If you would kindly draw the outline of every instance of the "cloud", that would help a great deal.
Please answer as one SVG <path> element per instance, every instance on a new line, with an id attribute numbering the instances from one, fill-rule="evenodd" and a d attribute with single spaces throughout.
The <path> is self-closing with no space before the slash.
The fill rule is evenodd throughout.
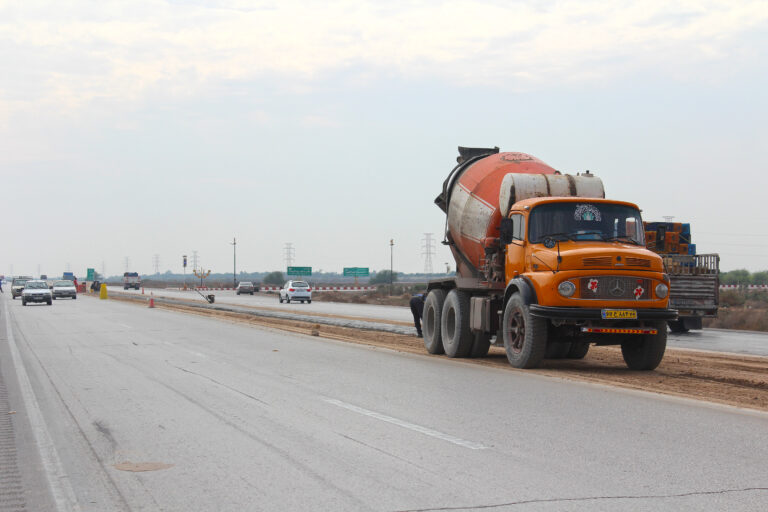
<path id="1" fill-rule="evenodd" d="M 6 49 L 0 56 L 7 69 L 19 69 L 23 79 L 0 78 L 0 102 L 3 111 L 32 106 L 72 111 L 93 100 L 137 102 L 149 95 L 164 94 L 175 98 L 199 95 L 222 83 L 279 79 L 295 90 L 307 89 L 315 79 L 341 72 L 353 81 L 357 71 L 368 80 L 384 75 L 416 80 L 435 78 L 457 85 L 483 85 L 519 90 L 572 82 L 598 83 L 641 70 L 673 73 L 677 77 L 705 75 L 706 63 L 738 60 L 739 54 L 753 55 L 741 36 L 766 26 L 768 10 L 764 1 L 682 1 L 611 2 L 609 7 L 604 1 L 508 2 L 468 0 L 395 2 L 366 2 L 355 0 L 321 2 L 286 0 L 277 2 L 230 0 L 184 2 L 153 0 L 139 0 L 129 3 L 107 0 L 80 4 L 32 1 L 0 7 L 0 41 Z"/>

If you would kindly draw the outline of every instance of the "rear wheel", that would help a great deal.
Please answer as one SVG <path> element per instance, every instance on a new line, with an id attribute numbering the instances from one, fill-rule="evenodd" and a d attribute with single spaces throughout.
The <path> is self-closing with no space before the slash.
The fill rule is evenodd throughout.
<path id="1" fill-rule="evenodd" d="M 445 299 L 445 291 L 441 289 L 433 289 L 429 293 L 425 301 L 423 312 L 423 319 L 422 326 L 424 345 L 429 354 L 440 354 L 444 353 L 444 349 L 441 336 L 441 321 L 442 311 Z"/>
<path id="2" fill-rule="evenodd" d="M 666 322 L 656 322 L 650 327 L 657 328 L 657 334 L 638 335 L 628 336 L 626 340 L 621 344 L 622 355 L 628 367 L 633 370 L 641 370 L 646 371 L 655 369 L 660 363 L 665 352 L 667 337 Z"/>
<path id="3" fill-rule="evenodd" d="M 468 357 L 473 346 L 474 337 L 470 329 L 469 321 L 470 297 L 468 293 L 453 289 L 447 294 L 443 307 L 441 321 L 441 329 L 443 345 L 446 354 L 450 357 Z"/>
<path id="4" fill-rule="evenodd" d="M 279 304 L 280 302 L 282 305 L 283 301 L 282 295 L 280 295 L 278 296 L 279 300 Z"/>
<path id="5" fill-rule="evenodd" d="M 567 357 L 570 351 L 572 344 L 571 342 L 558 342 L 550 341 L 547 345 L 544 357 L 548 359 L 562 359 Z"/>
<path id="6" fill-rule="evenodd" d="M 544 357 L 547 345 L 547 320 L 531 316 L 528 308 L 519 293 L 514 293 L 509 299 L 504 310 L 502 331 L 505 350 L 509 361 L 512 366 L 518 368 L 536 368 Z"/>
<path id="7" fill-rule="evenodd" d="M 52 305 L 52 299 L 49 298 L 47 301 L 47 303 L 49 306 Z"/>
<path id="8" fill-rule="evenodd" d="M 486 357 L 488 353 L 491 345 L 491 335 L 488 333 L 474 332 L 474 338 L 471 349 L 469 355 L 470 358 L 481 358 Z"/>
<path id="9" fill-rule="evenodd" d="M 587 354 L 589 350 L 590 346 L 588 342 L 575 341 L 571 343 L 570 349 L 566 357 L 570 359 L 583 359 Z"/>

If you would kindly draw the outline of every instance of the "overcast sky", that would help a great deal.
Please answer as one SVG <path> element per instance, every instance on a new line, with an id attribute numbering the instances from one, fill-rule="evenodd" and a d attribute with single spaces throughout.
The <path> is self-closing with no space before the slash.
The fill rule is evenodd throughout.
<path id="1" fill-rule="evenodd" d="M 563 172 L 592 171 L 604 180 L 608 197 L 639 203 L 645 219 L 690 222 L 699 252 L 720 252 L 722 269 L 768 269 L 768 2 L 762 1 L 528 1 L 339 1 L 155 0 L 59 2 L 0 1 L 0 273 L 58 275 L 68 267 L 81 275 L 89 265 L 112 275 L 125 271 L 154 272 L 153 257 L 159 255 L 161 271 L 182 272 L 181 256 L 197 249 L 202 265 L 216 272 L 232 271 L 232 237 L 237 237 L 238 271 L 284 270 L 283 244 L 293 242 L 297 264 L 334 272 L 346 266 L 389 268 L 392 237 L 395 270 L 418 273 L 424 269 L 421 245 L 425 232 L 438 240 L 432 266 L 439 271 L 454 260 L 441 244 L 445 216 L 433 203 L 461 145 L 492 147 L 530 153 Z"/>

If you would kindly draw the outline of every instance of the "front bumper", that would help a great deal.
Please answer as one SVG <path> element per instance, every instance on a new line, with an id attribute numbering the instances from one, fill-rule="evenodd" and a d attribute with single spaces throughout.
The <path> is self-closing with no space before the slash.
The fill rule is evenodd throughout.
<path id="1" fill-rule="evenodd" d="M 53 298 L 50 294 L 41 295 L 43 294 L 37 294 L 35 295 L 22 295 L 23 300 L 27 302 L 47 302 Z"/>
<path id="2" fill-rule="evenodd" d="M 56 292 L 53 292 L 52 296 L 58 298 L 67 297 L 76 297 L 76 292 L 74 291 L 60 291 Z"/>
<path id="3" fill-rule="evenodd" d="M 529 306 L 531 315 L 537 317 L 558 320 L 587 321 L 593 320 L 600 321 L 607 321 L 602 318 L 602 309 L 598 308 L 580 308 L 558 307 L 544 306 L 533 304 Z M 642 309 L 637 307 L 637 320 L 660 320 L 665 321 L 678 319 L 678 311 L 670 309 L 648 308 Z M 618 308 L 621 309 L 630 309 L 628 308 Z"/>

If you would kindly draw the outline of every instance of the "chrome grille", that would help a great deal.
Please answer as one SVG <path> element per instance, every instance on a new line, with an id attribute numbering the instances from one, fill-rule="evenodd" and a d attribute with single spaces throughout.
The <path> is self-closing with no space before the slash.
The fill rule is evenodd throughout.
<path id="1" fill-rule="evenodd" d="M 651 280 L 641 278 L 625 276 L 594 276 L 580 278 L 580 292 L 579 297 L 583 299 L 626 300 L 649 300 L 652 298 L 651 293 Z M 639 297 L 634 296 L 638 286 L 643 290 Z"/>
<path id="2" fill-rule="evenodd" d="M 588 267 L 611 267 L 611 259 L 610 255 L 605 257 L 587 257 L 582 260 L 583 266 Z"/>

